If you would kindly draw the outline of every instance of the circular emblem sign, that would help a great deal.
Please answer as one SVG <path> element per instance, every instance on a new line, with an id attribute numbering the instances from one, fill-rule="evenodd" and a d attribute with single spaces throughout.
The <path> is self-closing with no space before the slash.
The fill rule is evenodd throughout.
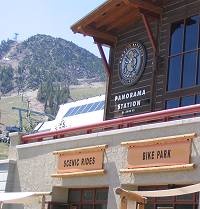
<path id="1" fill-rule="evenodd" d="M 135 43 L 130 44 L 130 46 L 125 49 L 121 56 L 119 64 L 119 76 L 121 81 L 123 85 L 134 85 L 138 80 L 143 72 L 146 61 L 146 52 L 144 47 L 141 43 L 137 42 L 133 42 Z"/>

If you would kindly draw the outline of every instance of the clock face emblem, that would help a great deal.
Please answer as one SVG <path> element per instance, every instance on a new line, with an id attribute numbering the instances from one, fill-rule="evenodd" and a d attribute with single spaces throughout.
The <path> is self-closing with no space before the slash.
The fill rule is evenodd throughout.
<path id="1" fill-rule="evenodd" d="M 121 81 L 123 85 L 134 85 L 138 80 L 143 72 L 146 61 L 146 52 L 144 47 L 141 43 L 137 42 L 133 42 L 135 43 L 130 44 L 130 46 L 125 49 L 121 56 L 119 64 L 119 76 Z"/>

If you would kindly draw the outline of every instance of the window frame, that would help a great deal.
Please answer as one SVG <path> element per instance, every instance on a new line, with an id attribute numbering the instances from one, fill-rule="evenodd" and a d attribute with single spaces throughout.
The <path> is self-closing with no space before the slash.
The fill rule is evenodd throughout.
<path id="1" fill-rule="evenodd" d="M 185 50 L 186 31 L 186 23 L 187 19 L 193 17 L 198 16 L 200 20 L 200 14 L 192 14 L 194 15 L 187 16 L 178 20 L 174 21 L 175 22 L 170 23 L 168 39 L 168 48 L 167 63 L 167 67 L 166 86 L 166 92 L 168 93 L 176 91 L 178 91 L 198 86 L 200 84 L 196 83 L 198 82 L 198 69 L 199 65 L 200 47 L 200 23 L 199 21 L 198 31 L 197 46 L 195 49 Z M 192 54 L 192 53 L 196 53 L 195 74 L 195 84 L 188 87 L 183 87 L 184 77 L 184 59 L 185 55 Z M 182 22 L 183 20 L 184 26 L 183 37 L 181 49 L 181 52 L 179 52 L 174 54 L 170 54 L 171 52 L 171 35 L 172 25 L 177 23 Z M 170 60 L 177 57 L 177 58 L 180 57 L 181 61 L 180 65 L 181 69 L 179 73 L 180 79 L 180 88 L 172 90 L 168 90 L 169 80 L 169 72 Z"/>
<path id="2" fill-rule="evenodd" d="M 190 87 L 177 89 L 172 91 L 168 91 L 168 83 L 169 63 L 170 52 L 171 36 L 171 30 L 172 24 L 178 22 L 182 20 L 186 21 L 187 18 L 199 15 L 200 17 L 200 13 L 199 11 L 193 12 L 195 11 L 188 11 L 187 14 L 183 13 L 181 15 L 177 15 L 176 18 L 172 17 L 173 18 L 169 18 L 169 22 L 166 27 L 167 34 L 167 38 L 166 45 L 167 49 L 165 53 L 164 54 L 166 58 L 165 59 L 165 70 L 166 68 L 165 75 L 164 85 L 165 91 L 164 89 L 163 103 L 165 110 L 166 108 L 166 103 L 168 100 L 179 99 L 182 97 L 189 96 L 191 96 L 199 94 L 200 90 L 200 82 L 198 85 L 198 76 L 200 79 L 200 74 L 199 76 L 197 71 L 196 80 L 197 85 Z M 196 50 L 199 50 L 199 57 L 197 54 L 197 65 L 199 64 L 200 67 L 200 34 L 199 36 L 199 44 L 197 49 Z M 200 25 L 199 27 L 199 35 L 200 33 Z M 183 56 L 182 58 L 182 66 L 183 64 Z M 184 40 L 182 44 L 184 45 Z M 186 53 L 188 52 L 184 52 L 184 54 Z M 181 67 L 182 70 L 181 71 L 184 69 L 182 68 Z M 199 67 L 197 66 L 196 66 L 197 68 Z M 184 32 L 185 34 L 185 29 Z M 183 47 L 182 50 L 183 52 Z M 196 51 L 194 50 L 191 51 Z"/>
<path id="3" fill-rule="evenodd" d="M 190 200 L 177 200 L 177 196 L 173 196 L 172 195 L 171 200 L 162 200 L 161 198 L 159 199 L 155 197 L 148 200 L 147 198 L 147 204 L 152 205 L 153 205 L 153 209 L 157 209 L 157 206 L 160 205 L 172 205 L 173 208 L 176 209 L 176 205 L 192 205 L 193 209 L 198 208 L 199 204 L 199 194 L 198 192 L 196 193 L 192 193 L 192 199 Z M 185 186 L 188 186 L 186 185 L 169 185 L 165 185 L 163 186 L 144 186 L 138 187 L 139 192 L 140 191 L 148 189 L 149 191 L 152 190 L 157 190 L 164 189 L 162 190 L 168 189 L 177 188 Z"/>
<path id="4" fill-rule="evenodd" d="M 107 206 L 108 200 L 108 196 L 107 196 L 107 200 L 96 200 L 96 194 L 97 190 L 105 190 L 107 191 L 107 195 L 109 194 L 109 188 L 107 187 L 102 187 L 98 188 L 70 188 L 69 190 L 68 197 L 68 201 L 70 205 L 78 205 L 78 208 L 81 209 L 82 205 L 92 205 L 92 208 L 94 209 L 95 207 L 95 205 L 102 204 L 102 205 L 106 204 Z M 70 202 L 69 196 L 70 198 L 70 192 L 72 192 L 73 191 L 80 191 L 81 195 L 81 197 L 80 202 Z M 83 195 L 84 191 L 88 191 L 86 190 L 91 191 L 93 191 L 93 199 L 88 201 L 87 200 L 83 200 Z"/>

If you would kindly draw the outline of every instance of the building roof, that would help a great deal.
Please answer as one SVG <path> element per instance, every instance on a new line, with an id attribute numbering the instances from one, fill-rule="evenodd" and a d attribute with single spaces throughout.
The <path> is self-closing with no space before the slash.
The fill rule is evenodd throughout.
<path id="1" fill-rule="evenodd" d="M 37 125 L 34 130 L 38 132 L 52 131 L 60 129 L 84 125 L 91 124 L 104 121 L 103 120 L 104 115 L 105 95 L 101 95 L 101 96 L 92 97 L 90 98 L 81 100 L 60 105 L 60 107 L 56 117 L 55 120 L 51 121 L 44 122 Z"/>
<path id="2" fill-rule="evenodd" d="M 80 33 L 84 35 L 92 36 L 95 40 L 97 42 L 109 45 L 113 45 L 116 43 L 118 34 L 123 31 L 132 23 L 137 22 L 140 17 L 141 12 L 151 14 L 149 15 L 156 16 L 160 15 L 162 9 L 161 8 L 158 1 L 152 0 L 107 0 L 107 1 L 91 12 L 86 16 L 70 27 L 74 33 Z"/>

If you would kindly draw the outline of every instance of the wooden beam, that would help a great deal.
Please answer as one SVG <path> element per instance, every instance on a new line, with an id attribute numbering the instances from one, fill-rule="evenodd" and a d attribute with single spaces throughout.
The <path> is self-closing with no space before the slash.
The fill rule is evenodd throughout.
<path id="1" fill-rule="evenodd" d="M 121 145 L 126 146 L 144 146 L 148 145 L 159 144 L 173 142 L 185 140 L 191 140 L 197 136 L 197 134 L 195 133 L 189 133 L 191 134 L 178 135 L 163 137 L 156 138 L 150 139 L 140 140 L 134 141 L 122 142 Z"/>
<path id="2" fill-rule="evenodd" d="M 130 11 L 131 12 L 125 13 L 127 14 L 122 17 L 124 18 L 121 18 L 118 20 L 114 22 L 107 27 L 106 30 L 109 31 L 113 29 L 117 28 L 117 29 L 124 26 L 124 24 L 128 23 L 129 25 L 132 21 L 133 23 L 134 18 L 138 15 L 138 11 L 137 9 L 135 13 L 134 11 L 134 13 Z"/>
<path id="3" fill-rule="evenodd" d="M 68 173 L 56 174 L 52 174 L 51 177 L 62 178 L 72 177 L 83 176 L 99 175 L 103 175 L 105 174 L 105 170 L 103 169 L 101 170 L 96 170 L 88 171 L 80 172 Z"/>
<path id="4" fill-rule="evenodd" d="M 145 0 L 123 0 L 125 4 L 129 5 L 133 7 L 145 9 L 145 10 L 150 11 L 157 14 L 161 14 L 162 10 L 162 8 L 152 3 L 144 1 Z"/>
<path id="5" fill-rule="evenodd" d="M 151 17 L 155 19 L 160 19 L 160 14 L 157 14 L 153 12 L 149 11 L 145 9 L 141 9 L 140 7 L 139 12 L 147 16 Z"/>
<path id="6" fill-rule="evenodd" d="M 96 27 L 99 28 L 105 25 L 107 25 L 111 24 L 116 21 L 120 19 L 122 18 L 120 17 L 124 17 L 124 16 L 127 12 L 128 9 L 126 5 L 122 4 L 124 5 L 122 6 L 121 7 L 116 9 L 114 7 L 114 10 L 109 12 L 109 14 L 104 17 L 106 18 L 102 18 L 102 20 L 96 23 Z"/>
<path id="7" fill-rule="evenodd" d="M 117 41 L 117 37 L 114 36 L 110 34 L 105 32 L 99 31 L 97 29 L 89 28 L 90 27 L 85 28 L 79 27 L 78 29 L 80 33 L 84 34 L 85 35 L 92 36 L 94 38 L 98 38 L 106 40 L 109 42 L 113 43 L 114 45 Z"/>
<path id="8" fill-rule="evenodd" d="M 104 150 L 109 146 L 105 144 L 103 145 L 94 146 L 79 148 L 71 149 L 58 151 L 54 151 L 53 154 L 55 155 L 59 154 L 63 154 L 74 153 L 72 154 L 79 152 L 77 153 L 86 152 L 90 152 L 97 151 L 101 150 L 102 151 Z"/>
<path id="9" fill-rule="evenodd" d="M 77 31 L 78 33 L 77 28 L 81 26 L 81 27 L 85 27 L 85 26 L 90 24 L 90 23 L 95 21 L 97 19 L 102 17 L 102 15 L 104 15 L 114 7 L 115 7 L 117 3 L 118 4 L 122 2 L 122 0 L 111 0 L 107 1 L 91 12 L 85 17 L 81 19 L 81 20 L 77 22 L 73 25 L 71 27 L 72 31 L 76 33 Z"/>
<path id="10" fill-rule="evenodd" d="M 141 203 L 145 204 L 147 201 L 147 199 L 146 198 L 135 193 L 131 191 L 127 191 L 121 188 L 117 188 L 115 191 L 116 194 L 119 195 L 121 196 L 119 197 L 126 197 L 128 199 L 135 201 L 139 203 Z"/>
<path id="11" fill-rule="evenodd" d="M 139 173 L 143 173 L 158 172 L 163 172 L 178 171 L 187 170 L 191 170 L 195 168 L 195 164 L 187 164 L 183 165 L 177 165 L 169 166 L 153 167 L 142 168 L 126 169 L 121 169 L 120 172 L 123 173 L 135 173 L 135 174 Z"/>
<path id="12" fill-rule="evenodd" d="M 115 45 L 115 44 L 110 42 L 107 40 L 98 38 L 94 38 L 94 42 L 95 44 L 98 43 L 102 45 L 102 46 L 109 47 L 114 47 Z"/>
<path id="13" fill-rule="evenodd" d="M 110 66 L 109 65 L 106 59 L 106 57 L 101 44 L 97 43 L 98 48 L 101 56 L 102 57 L 102 61 L 104 66 L 104 68 L 108 76 L 112 75 L 111 74 Z"/>
<path id="14" fill-rule="evenodd" d="M 154 51 L 155 54 L 157 51 L 157 45 L 152 31 L 149 23 L 147 18 L 145 14 L 141 13 L 141 14 L 145 27 L 150 41 L 153 49 Z"/>

